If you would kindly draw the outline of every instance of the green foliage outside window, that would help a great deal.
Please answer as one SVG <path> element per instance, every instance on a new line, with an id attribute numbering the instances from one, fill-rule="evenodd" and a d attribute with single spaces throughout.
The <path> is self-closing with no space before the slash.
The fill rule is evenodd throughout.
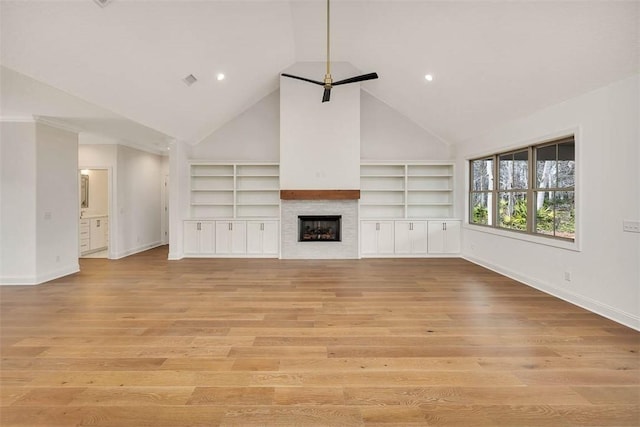
<path id="1" fill-rule="evenodd" d="M 489 219 L 488 208 L 482 204 L 478 204 L 473 207 L 473 213 L 472 222 L 476 224 L 489 224 Z"/>
<path id="2" fill-rule="evenodd" d="M 519 230 L 527 230 L 527 206 L 526 199 L 516 199 L 513 209 L 509 209 L 509 204 L 507 200 L 501 198 L 499 207 L 500 227 L 509 228 Z"/>

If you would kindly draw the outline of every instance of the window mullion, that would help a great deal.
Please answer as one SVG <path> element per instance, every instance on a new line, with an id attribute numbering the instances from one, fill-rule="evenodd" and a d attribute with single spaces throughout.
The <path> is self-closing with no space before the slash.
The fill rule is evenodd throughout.
<path id="1" fill-rule="evenodd" d="M 527 198 L 527 233 L 532 234 L 534 233 L 535 227 L 536 214 L 535 210 L 534 191 L 533 191 L 535 175 L 535 167 L 536 163 L 534 157 L 534 152 L 533 147 L 528 147 L 528 173 Z"/>
<path id="2" fill-rule="evenodd" d="M 500 204 L 498 198 L 498 188 L 500 185 L 500 175 L 498 175 L 500 168 L 498 164 L 498 159 L 501 157 L 496 154 L 493 157 L 493 187 L 492 191 L 493 199 L 493 222 L 490 226 L 497 227 L 500 213 Z"/>

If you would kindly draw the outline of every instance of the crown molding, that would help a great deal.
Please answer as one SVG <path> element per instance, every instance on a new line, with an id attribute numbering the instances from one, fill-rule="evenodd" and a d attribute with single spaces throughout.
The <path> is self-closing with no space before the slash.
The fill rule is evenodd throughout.
<path id="1" fill-rule="evenodd" d="M 84 130 L 75 126 L 71 125 L 63 120 L 55 118 L 42 116 L 33 116 L 35 123 L 42 124 L 57 128 L 61 130 L 67 131 L 78 134 L 84 131 Z"/>
<path id="2" fill-rule="evenodd" d="M 0 116 L 0 123 L 35 123 L 34 117 L 30 116 Z"/>

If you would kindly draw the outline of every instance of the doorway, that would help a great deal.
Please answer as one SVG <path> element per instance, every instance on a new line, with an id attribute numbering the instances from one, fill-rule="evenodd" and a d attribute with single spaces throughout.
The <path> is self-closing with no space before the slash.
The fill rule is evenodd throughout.
<path id="1" fill-rule="evenodd" d="M 79 219 L 79 258 L 109 258 L 109 213 L 110 175 L 108 169 L 94 168 L 84 168 L 79 171 L 80 176 Z"/>

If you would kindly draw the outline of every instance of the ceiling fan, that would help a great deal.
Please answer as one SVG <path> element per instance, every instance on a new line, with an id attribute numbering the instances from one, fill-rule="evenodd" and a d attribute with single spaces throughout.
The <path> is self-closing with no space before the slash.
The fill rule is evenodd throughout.
<path id="1" fill-rule="evenodd" d="M 326 72 L 323 82 L 289 74 L 283 73 L 280 75 L 287 77 L 304 81 L 319 85 L 324 87 L 324 91 L 322 99 L 322 103 L 330 101 L 331 89 L 335 86 L 352 83 L 360 82 L 368 80 L 377 79 L 378 75 L 375 72 L 349 78 L 333 82 L 330 70 L 330 0 L 327 0 L 327 51 Z"/>

